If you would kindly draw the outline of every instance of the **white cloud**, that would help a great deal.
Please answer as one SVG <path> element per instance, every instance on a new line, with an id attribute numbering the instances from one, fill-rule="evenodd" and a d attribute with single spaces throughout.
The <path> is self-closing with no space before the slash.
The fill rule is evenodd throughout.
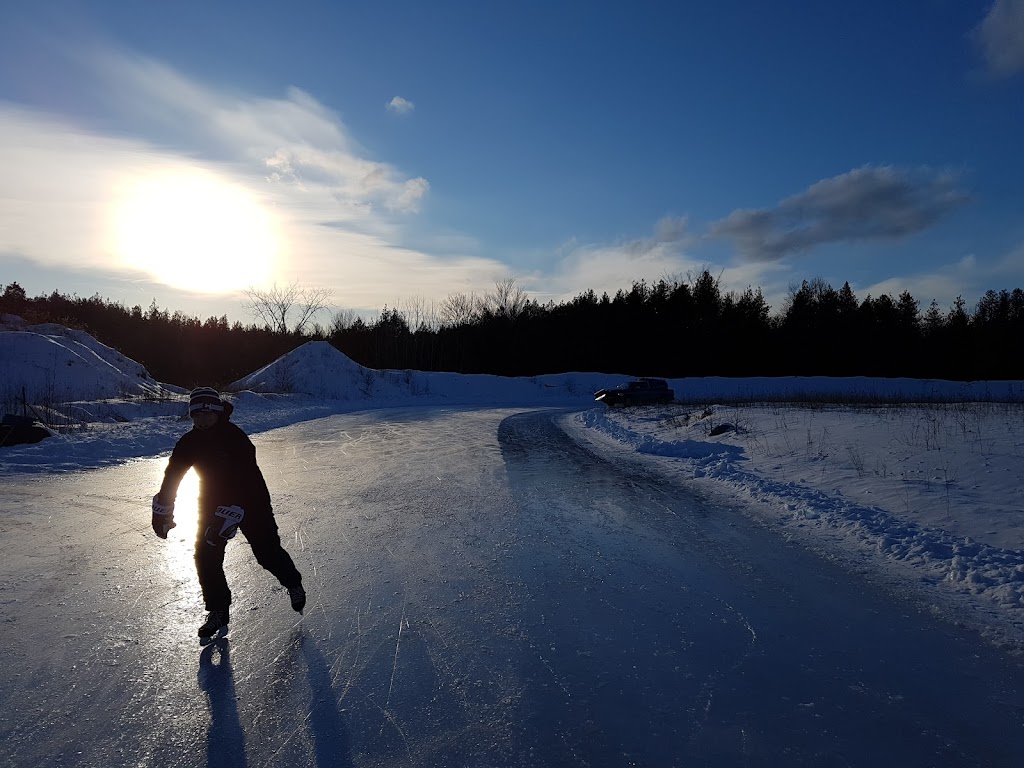
<path id="1" fill-rule="evenodd" d="M 528 274 L 517 275 L 518 282 L 531 297 L 542 301 L 568 301 L 590 289 L 600 296 L 603 292 L 613 297 L 619 289 L 628 291 L 634 282 L 645 280 L 649 286 L 661 280 L 690 282 L 706 269 L 718 280 L 721 291 L 741 293 L 748 288 L 761 289 L 766 301 L 776 310 L 780 307 L 794 278 L 790 266 L 780 262 L 752 262 L 725 263 L 690 250 L 699 243 L 690 233 L 686 217 L 666 217 L 655 223 L 653 236 L 614 243 L 581 243 L 574 239 L 564 243 L 553 256 L 549 264 Z"/>
<path id="2" fill-rule="evenodd" d="M 685 279 L 686 274 L 697 270 L 700 265 L 685 252 L 694 239 L 688 234 L 688 223 L 686 217 L 665 217 L 655 223 L 653 236 L 611 243 L 580 243 L 574 239 L 566 242 L 554 253 L 548 265 L 520 278 L 520 284 L 532 297 L 542 301 L 567 301 L 590 289 L 599 295 L 606 292 L 613 297 L 618 290 L 629 290 L 633 283 L 642 280 L 651 284 L 663 279 Z"/>
<path id="3" fill-rule="evenodd" d="M 127 272 L 114 252 L 110 225 L 118 195 L 131 180 L 159 173 L 201 171 L 251 195 L 273 219 L 286 246 L 275 278 L 332 288 L 339 305 L 359 309 L 377 309 L 399 297 L 417 294 L 441 299 L 453 290 L 484 290 L 510 269 L 495 260 L 478 258 L 456 249 L 430 254 L 403 245 L 409 215 L 416 213 L 431 189 L 427 179 L 406 176 L 390 164 L 369 159 L 338 116 L 304 91 L 292 88 L 281 98 L 259 98 L 207 87 L 151 59 L 109 51 L 95 52 L 79 60 L 75 75 L 103 115 L 88 128 L 84 117 L 46 115 L 12 104 L 0 104 L 0 257 L 22 257 L 47 267 Z M 443 242 L 471 242 L 449 232 Z M 117 126 L 116 133 L 99 130 L 100 124 Z M 55 286 L 72 292 L 75 286 Z"/>
<path id="4" fill-rule="evenodd" d="M 956 295 L 963 293 L 963 282 L 959 279 L 956 269 L 941 269 L 933 272 L 888 278 L 854 289 L 859 302 L 870 296 L 877 298 L 886 293 L 896 299 L 905 291 L 909 292 L 919 303 L 921 311 L 925 311 L 934 299 L 943 310 L 948 309 Z M 974 295 L 972 291 L 964 295 L 964 299 L 971 300 Z"/>
<path id="5" fill-rule="evenodd" d="M 936 266 L 926 271 L 894 276 L 862 286 L 853 286 L 860 301 L 870 295 L 876 297 L 886 293 L 896 297 L 906 290 L 918 301 L 924 312 L 934 299 L 943 311 L 948 310 L 957 296 L 963 296 L 970 308 L 989 289 L 999 290 L 1006 288 L 1024 287 L 1024 242 L 1002 257 L 991 261 L 980 261 L 975 254 L 968 254 L 951 263 Z"/>
<path id="6" fill-rule="evenodd" d="M 403 193 L 398 196 L 394 202 L 394 206 L 396 210 L 414 212 L 418 210 L 420 201 L 424 198 L 429 190 L 429 184 L 426 179 L 419 177 L 405 181 Z"/>
<path id="7" fill-rule="evenodd" d="M 709 271 L 720 279 L 720 284 L 723 291 L 733 291 L 740 294 L 747 288 L 760 289 L 765 300 L 774 314 L 780 312 L 788 296 L 790 284 L 794 282 L 794 274 L 790 268 L 780 262 L 741 262 L 742 263 L 728 265 L 717 274 L 709 265 Z"/>
<path id="8" fill-rule="evenodd" d="M 0 166 L 5 170 L 0 176 L 0 252 L 23 255 L 46 266 L 65 265 L 74 268 L 101 266 L 110 258 L 106 248 L 110 226 L 110 210 L 121 179 L 147 168 L 167 168 L 174 164 L 175 158 L 136 141 L 107 138 L 83 132 L 72 125 L 9 105 L 0 104 Z"/>
<path id="9" fill-rule="evenodd" d="M 1009 76 L 1024 71 L 1024 2 L 1020 0 L 996 0 L 983 20 L 974 31 L 974 40 L 980 46 L 991 71 L 998 75 Z"/>
<path id="10" fill-rule="evenodd" d="M 943 311 L 948 311 L 957 296 L 962 296 L 971 307 L 988 289 L 1024 287 L 1024 242 L 1002 257 L 991 260 L 983 260 L 971 253 L 945 264 L 938 264 L 919 271 L 891 275 L 883 279 L 860 283 L 853 279 L 848 279 L 859 302 L 870 296 L 877 298 L 884 293 L 896 298 L 906 290 L 919 302 L 922 313 L 934 299 Z M 838 290 L 848 276 L 800 274 L 784 261 L 752 262 L 727 266 L 721 274 L 722 290 L 742 291 L 747 285 L 759 288 L 775 314 L 783 309 L 790 293 L 790 286 L 799 284 L 803 280 L 819 276 Z"/>
<path id="11" fill-rule="evenodd" d="M 318 189 L 336 201 L 342 219 L 356 211 L 369 220 L 384 211 L 415 212 L 430 186 L 424 179 L 407 179 L 392 165 L 369 159 L 338 115 L 303 90 L 291 86 L 282 98 L 257 97 L 202 85 L 190 80 L 164 64 L 145 57 L 105 50 L 92 52 L 86 59 L 86 69 L 95 72 L 97 95 L 116 120 L 137 130 L 139 135 L 160 137 L 186 154 L 211 157 L 245 175 L 258 173 L 273 182 L 299 187 L 307 193 Z M 376 222 L 364 221 L 366 227 Z"/>
<path id="12" fill-rule="evenodd" d="M 588 289 L 613 296 L 620 289 L 628 290 L 634 281 L 644 279 L 650 284 L 661 279 L 688 281 L 706 269 L 719 280 L 721 291 L 741 293 L 748 287 L 760 290 L 773 315 L 781 312 L 790 293 L 790 287 L 817 275 L 797 272 L 788 260 L 742 260 L 732 263 L 707 259 L 688 249 L 695 243 L 685 234 L 678 242 L 659 242 L 657 237 L 611 244 L 582 244 L 574 240 L 564 243 L 550 269 L 519 276 L 519 282 L 532 297 L 545 301 L 568 301 Z M 988 289 L 1024 287 L 1024 242 L 1000 257 L 981 259 L 969 253 L 952 262 L 918 271 L 892 275 L 882 280 L 860 283 L 848 276 L 820 275 L 838 289 L 848 278 L 859 302 L 870 295 L 876 298 L 885 292 L 895 297 L 908 290 L 925 311 L 934 298 L 945 312 L 959 294 L 972 306 Z"/>
<path id="13" fill-rule="evenodd" d="M 996 274 L 1009 276 L 1013 276 L 1022 284 L 1018 287 L 1024 288 L 1024 242 L 1020 242 L 1017 246 L 1013 248 L 994 264 L 993 270 Z"/>
<path id="14" fill-rule="evenodd" d="M 388 110 L 403 115 L 409 114 L 415 110 L 415 105 L 411 102 L 399 96 L 395 96 L 388 102 L 387 106 Z"/>
<path id="15" fill-rule="evenodd" d="M 710 226 L 710 236 L 732 239 L 742 257 L 753 260 L 778 260 L 825 244 L 905 237 L 927 229 L 967 200 L 967 196 L 956 188 L 956 180 L 951 174 L 924 168 L 910 170 L 884 166 L 865 166 L 843 174 L 817 182 L 801 193 L 783 200 L 774 208 L 738 210 Z"/>

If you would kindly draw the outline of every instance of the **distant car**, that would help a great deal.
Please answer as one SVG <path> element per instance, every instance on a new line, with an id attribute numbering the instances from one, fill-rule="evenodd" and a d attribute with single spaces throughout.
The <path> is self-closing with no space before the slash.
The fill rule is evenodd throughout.
<path id="1" fill-rule="evenodd" d="M 674 401 L 674 392 L 668 385 L 667 380 L 654 378 L 640 378 L 612 388 L 602 389 L 594 393 L 595 400 L 602 402 L 611 407 L 618 406 L 629 406 L 649 404 L 665 404 Z"/>

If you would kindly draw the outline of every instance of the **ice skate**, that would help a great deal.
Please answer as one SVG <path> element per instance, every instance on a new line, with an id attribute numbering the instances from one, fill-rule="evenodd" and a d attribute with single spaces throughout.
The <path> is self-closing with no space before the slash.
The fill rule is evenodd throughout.
<path id="1" fill-rule="evenodd" d="M 200 638 L 209 638 L 221 630 L 227 628 L 229 618 L 227 610 L 213 610 L 208 613 L 206 621 L 198 630 L 198 634 Z"/>
<path id="2" fill-rule="evenodd" d="M 301 584 L 296 586 L 287 588 L 292 608 L 301 614 L 306 603 L 306 594 L 304 589 Z"/>

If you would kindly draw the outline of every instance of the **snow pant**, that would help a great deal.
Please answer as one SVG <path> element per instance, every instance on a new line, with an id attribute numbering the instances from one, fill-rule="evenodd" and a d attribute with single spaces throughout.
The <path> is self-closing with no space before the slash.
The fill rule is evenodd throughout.
<path id="1" fill-rule="evenodd" d="M 281 544 L 277 525 L 271 509 L 251 513 L 247 510 L 239 529 L 247 540 L 258 563 L 278 579 L 282 586 L 289 588 L 301 585 L 302 578 L 292 559 Z M 213 525 L 214 515 L 201 513 L 195 546 L 195 562 L 206 610 L 227 610 L 231 602 L 231 593 L 226 580 L 223 565 L 227 540 L 221 540 L 215 545 L 208 544 L 205 533 L 208 526 Z"/>

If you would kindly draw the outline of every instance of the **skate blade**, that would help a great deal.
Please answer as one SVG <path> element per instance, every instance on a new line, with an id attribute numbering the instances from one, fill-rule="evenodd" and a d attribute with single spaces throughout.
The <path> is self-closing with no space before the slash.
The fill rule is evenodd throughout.
<path id="1" fill-rule="evenodd" d="M 228 632 L 228 626 L 223 626 L 211 635 L 206 637 L 199 636 L 199 644 L 202 646 L 208 645 L 216 640 L 217 640 L 226 636 Z"/>

